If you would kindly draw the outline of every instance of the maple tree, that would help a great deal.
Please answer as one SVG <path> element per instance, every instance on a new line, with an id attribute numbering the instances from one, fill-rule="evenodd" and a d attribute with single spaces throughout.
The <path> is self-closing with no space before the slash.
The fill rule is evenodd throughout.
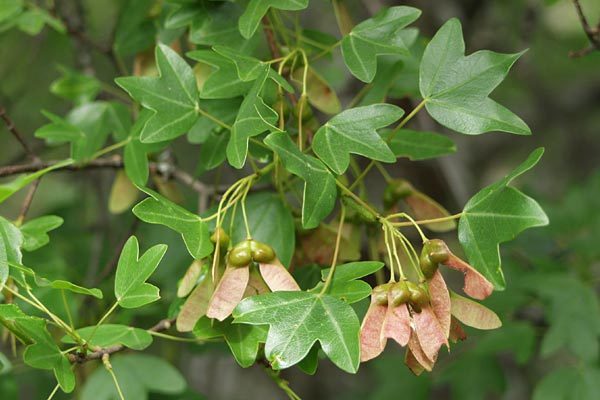
<path id="1" fill-rule="evenodd" d="M 453 214 L 392 167 L 401 157 L 413 161 L 439 158 L 458 150 L 443 128 L 468 136 L 498 131 L 516 135 L 531 135 L 527 122 L 489 96 L 524 53 L 505 54 L 484 50 L 466 55 L 461 23 L 455 17 L 445 22 L 429 40 L 412 25 L 423 12 L 408 6 L 389 7 L 353 26 L 341 13 L 339 2 L 333 1 L 340 30 L 337 36 L 304 29 L 296 16 L 310 6 L 308 0 L 229 2 L 172 0 L 158 6 L 124 11 L 110 49 L 105 52 L 117 71 L 107 97 L 98 96 L 107 84 L 93 76 L 65 69 L 49 90 L 73 103 L 63 116 L 44 111 L 48 122 L 36 130 L 34 137 L 68 152 L 64 159 L 47 161 L 22 142 L 30 162 L 1 168 L 0 203 L 26 190 L 25 206 L 17 217 L 0 216 L 0 321 L 27 366 L 52 372 L 57 384 L 49 397 L 78 390 L 82 398 L 145 399 L 149 393 L 180 394 L 186 386 L 181 374 L 165 360 L 143 353 L 154 341 L 171 340 L 192 347 L 212 341 L 224 342 L 241 368 L 261 364 L 290 399 L 299 398 L 279 371 L 294 366 L 313 374 L 325 357 L 346 373 L 356 373 L 362 364 L 382 355 L 390 338 L 405 350 L 404 364 L 416 375 L 433 370 L 440 352 L 467 338 L 462 325 L 482 330 L 503 329 L 501 320 L 492 309 L 477 302 L 511 287 L 503 272 L 499 245 L 512 240 L 526 229 L 548 225 L 548 216 L 537 202 L 514 186 L 513 181 L 537 165 L 545 149 L 532 149 L 529 156 L 504 177 L 473 194 L 462 210 Z M 114 263 L 86 283 L 47 278 L 27 256 L 59 237 L 64 220 L 55 214 L 29 218 L 28 209 L 40 180 L 62 170 L 82 171 L 93 168 L 117 169 L 107 208 L 112 212 L 133 214 L 136 224 L 116 250 Z M 60 32 L 69 32 L 68 24 L 49 11 L 16 0 L 0 4 L 0 23 L 35 34 L 46 24 Z M 168 270 L 169 247 L 160 238 L 174 230 L 188 266 L 172 295 L 160 296 L 174 290 L 152 283 L 156 270 Z M 349 102 L 342 102 L 319 68 L 337 57 L 362 87 Z M 412 58 L 415 69 L 412 85 L 419 93 L 394 93 L 382 83 L 391 61 L 409 65 Z M 199 143 L 197 171 L 192 174 L 177 166 L 172 154 Z M 136 324 L 128 310 L 146 310 L 161 302 L 168 306 L 150 328 Z M 366 190 L 365 178 L 379 173 L 387 183 L 382 195 Z M 463 296 L 446 284 L 447 269 L 463 273 Z M 410 125 L 418 114 L 427 114 L 438 124 L 439 132 Z M 172 183 L 192 188 L 198 208 L 192 209 Z M 97 362 L 98 368 L 84 380 L 75 373 L 86 362 Z M 55 291 L 64 309 L 39 294 Z M 144 239 L 145 225 L 156 225 L 158 234 Z M 84 308 L 92 302 L 102 311 L 90 317 Z M 144 365 L 155 370 L 151 378 L 138 371 Z M 410 108 L 400 98 L 417 99 Z M 216 170 L 217 182 L 204 177 Z M 366 313 L 357 305 L 369 303 Z M 18 130 L 10 130 L 21 141 Z"/>

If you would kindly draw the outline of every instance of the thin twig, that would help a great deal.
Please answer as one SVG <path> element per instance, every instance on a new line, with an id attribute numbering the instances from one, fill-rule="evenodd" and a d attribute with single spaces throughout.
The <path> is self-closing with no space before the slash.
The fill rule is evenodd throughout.
<path id="1" fill-rule="evenodd" d="M 0 117 L 4 122 L 9 132 L 16 138 L 27 155 L 36 161 L 37 157 L 31 148 L 24 139 L 22 135 L 16 127 L 14 123 L 7 113 L 5 107 L 0 107 Z"/>
<path id="2" fill-rule="evenodd" d="M 0 107 L 0 117 L 5 123 L 7 128 L 20 144 L 28 156 L 32 159 L 34 163 L 39 164 L 41 160 L 28 144 L 25 140 L 23 136 L 16 127 L 13 121 L 8 115 L 4 107 Z M 18 217 L 17 218 L 17 224 L 21 224 L 25 218 L 33 200 L 35 194 L 41 179 L 37 179 L 29 188 L 24 200 Z"/>
<path id="3" fill-rule="evenodd" d="M 87 354 L 75 353 L 67 354 L 68 359 L 72 363 L 82 364 L 92 360 L 97 360 L 101 359 L 106 355 L 111 355 L 118 352 L 123 351 L 126 347 L 122 345 L 115 345 L 104 348 L 95 351 Z M 148 330 L 151 332 L 161 332 L 170 329 L 175 320 L 174 318 L 170 319 L 164 319 L 160 321 Z"/>
<path id="4" fill-rule="evenodd" d="M 572 0 L 577 13 L 579 19 L 584 31 L 590 43 L 590 46 L 580 50 L 576 51 L 571 51 L 569 54 L 570 57 L 575 58 L 584 56 L 595 50 L 600 50 L 600 21 L 595 28 L 591 27 L 584 13 L 579 0 Z"/>

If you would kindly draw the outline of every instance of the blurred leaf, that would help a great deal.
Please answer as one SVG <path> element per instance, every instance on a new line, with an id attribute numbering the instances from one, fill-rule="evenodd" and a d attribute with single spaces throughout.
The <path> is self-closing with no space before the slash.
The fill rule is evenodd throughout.
<path id="1" fill-rule="evenodd" d="M 479 134 L 491 131 L 500 131 L 529 136 L 531 132 L 527 125 L 516 115 L 487 96 L 503 81 L 510 68 L 523 53 L 509 54 L 501 54 L 485 50 L 479 51 L 468 56 L 464 56 L 465 47 L 460 23 L 458 19 L 452 18 L 441 27 L 425 49 L 420 69 L 420 90 L 425 102 L 425 106 L 429 114 L 439 123 L 458 132 L 466 134 Z"/>
<path id="2" fill-rule="evenodd" d="M 160 297 L 158 288 L 146 282 L 155 270 L 166 252 L 167 246 L 162 244 L 152 247 L 139 258 L 139 247 L 138 242 L 135 236 L 131 236 L 124 246 L 119 259 L 116 272 L 115 285 L 115 296 L 120 306 L 124 308 L 137 308 L 155 301 L 159 299 Z"/>
<path id="3" fill-rule="evenodd" d="M 129 179 L 123 170 L 119 170 L 116 174 L 111 189 L 108 202 L 108 209 L 111 214 L 120 214 L 130 209 L 130 208 L 135 202 L 139 196 L 139 192 L 137 189 Z"/>
<path id="4" fill-rule="evenodd" d="M 595 400 L 600 392 L 600 370 L 595 367 L 582 368 L 570 367 L 567 366 L 556 369 L 547 375 L 539 382 L 534 391 L 533 396 L 533 400 Z"/>
<path id="5" fill-rule="evenodd" d="M 388 104 L 375 104 L 368 106 L 355 108 L 346 110 L 335 116 L 315 132 L 313 143 L 313 150 L 322 161 L 335 172 L 340 175 L 344 173 L 349 165 L 351 153 L 358 154 L 378 161 L 395 162 L 395 156 L 381 137 L 377 134 L 376 130 L 387 126 L 401 118 L 404 112 L 401 108 Z"/>
<path id="6" fill-rule="evenodd" d="M 187 386 L 184 378 L 179 371 L 164 360 L 158 357 L 144 354 L 128 354 L 126 355 L 117 355 L 111 358 L 112 367 L 123 393 L 123 397 L 128 400 L 139 400 L 148 399 L 148 392 L 170 395 L 176 395 L 182 393 Z M 112 400 L 120 398 L 112 378 L 104 368 L 100 367 L 93 372 L 86 382 L 81 392 L 81 400 Z"/>
<path id="7" fill-rule="evenodd" d="M 375 76 L 377 67 L 377 56 L 385 54 L 406 54 L 411 43 L 405 42 L 406 37 L 400 33 L 401 30 L 420 16 L 421 11 L 412 7 L 398 6 L 384 9 L 373 17 L 355 26 L 350 33 L 343 38 L 342 45 L 342 52 L 346 65 L 353 75 L 364 82 L 371 82 Z"/>
<path id="8" fill-rule="evenodd" d="M 51 83 L 50 92 L 58 96 L 72 101 L 76 104 L 80 104 L 92 101 L 101 90 L 101 85 L 99 81 L 92 76 L 82 74 L 61 66 L 60 70 L 63 76 Z"/>
<path id="9" fill-rule="evenodd" d="M 64 222 L 62 218 L 54 215 L 48 215 L 29 220 L 20 227 L 21 232 L 23 236 L 23 241 L 22 248 L 27 251 L 33 251 L 48 244 L 50 239 L 47 233 L 61 226 Z"/>

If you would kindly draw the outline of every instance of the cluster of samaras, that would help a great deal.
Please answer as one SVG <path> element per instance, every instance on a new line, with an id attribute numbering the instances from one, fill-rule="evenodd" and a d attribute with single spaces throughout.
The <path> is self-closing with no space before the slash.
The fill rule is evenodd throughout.
<path id="1" fill-rule="evenodd" d="M 398 282 L 391 282 L 375 287 L 372 292 L 370 306 L 363 321 L 360 334 L 361 352 L 361 361 L 366 361 L 376 357 L 382 353 L 389 337 L 402 346 L 407 346 L 405 361 L 407 365 L 415 374 L 419 374 L 424 370 L 431 371 L 435 363 L 440 348 L 445 344 L 449 349 L 449 341 L 455 342 L 467 338 L 458 321 L 480 329 L 492 329 L 500 326 L 500 321 L 492 311 L 477 303 L 449 291 L 438 266 L 443 265 L 461 272 L 465 275 L 464 292 L 471 297 L 481 300 L 489 296 L 493 290 L 493 285 L 482 275 L 467 263 L 455 256 L 442 240 L 429 240 L 424 244 L 420 259 L 420 266 L 425 279 L 417 284 L 405 279 Z"/>

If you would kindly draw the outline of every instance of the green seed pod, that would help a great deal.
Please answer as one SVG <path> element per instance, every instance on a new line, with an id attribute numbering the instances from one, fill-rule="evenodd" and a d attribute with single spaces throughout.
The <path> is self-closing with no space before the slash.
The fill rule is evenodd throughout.
<path id="1" fill-rule="evenodd" d="M 416 312 L 420 312 L 422 307 L 426 305 L 429 301 L 429 297 L 428 293 L 426 289 L 423 285 L 418 285 L 411 282 L 407 282 L 407 286 L 410 293 L 410 303 L 413 308 Z"/>
<path id="2" fill-rule="evenodd" d="M 211 236 L 210 239 L 213 243 L 217 244 L 217 238 L 218 236 L 219 246 L 222 248 L 226 248 L 229 244 L 230 239 L 228 234 L 220 227 L 218 227 Z"/>
<path id="3" fill-rule="evenodd" d="M 439 264 L 432 262 L 430 257 L 425 246 L 424 246 L 420 255 L 419 263 L 421 270 L 427 279 L 431 278 L 437 270 Z"/>
<path id="4" fill-rule="evenodd" d="M 385 285 L 380 285 L 373 288 L 371 297 L 372 296 L 376 303 L 376 304 L 381 305 L 387 305 L 388 303 L 388 297 L 389 285 L 387 284 L 383 284 Z"/>
<path id="5" fill-rule="evenodd" d="M 407 303 L 410 300 L 411 294 L 409 290 L 405 281 L 401 281 L 393 285 L 390 290 L 390 294 L 392 305 L 396 306 Z"/>
<path id="6" fill-rule="evenodd" d="M 262 263 L 266 263 L 272 261 L 275 257 L 275 253 L 273 249 L 268 245 L 260 242 L 254 241 L 250 241 L 250 246 L 252 258 L 255 262 Z"/>
<path id="7" fill-rule="evenodd" d="M 244 241 L 239 243 L 229 252 L 228 261 L 229 264 L 236 267 L 247 266 L 252 260 L 252 255 L 250 243 L 249 241 Z"/>
<path id="8" fill-rule="evenodd" d="M 442 240 L 438 239 L 434 239 L 429 241 L 425 244 L 424 248 L 427 248 L 427 252 L 431 261 L 436 264 L 438 264 L 446 262 L 450 256 L 447 245 Z"/>

